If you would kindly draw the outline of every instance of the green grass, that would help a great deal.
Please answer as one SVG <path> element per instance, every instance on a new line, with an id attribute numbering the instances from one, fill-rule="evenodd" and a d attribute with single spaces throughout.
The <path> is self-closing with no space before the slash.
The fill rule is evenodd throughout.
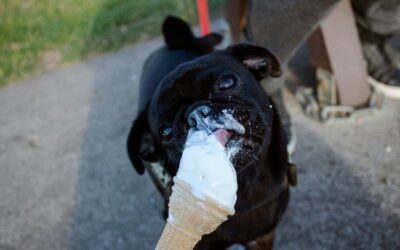
<path id="1" fill-rule="evenodd" d="M 0 0 L 0 86 L 21 79 L 28 77 L 35 73 L 43 71 L 43 56 L 50 53 L 57 55 L 56 64 L 81 60 L 89 55 L 117 49 L 125 45 L 148 39 L 160 34 L 160 26 L 165 16 L 170 14 L 178 16 L 188 21 L 192 24 L 197 24 L 196 0 L 191 0 Z M 221 12 L 223 0 L 209 0 L 209 7 L 212 15 Z"/>

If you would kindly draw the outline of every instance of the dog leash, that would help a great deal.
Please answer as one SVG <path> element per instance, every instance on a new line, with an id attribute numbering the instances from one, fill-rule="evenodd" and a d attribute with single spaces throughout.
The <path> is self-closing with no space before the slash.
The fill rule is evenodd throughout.
<path id="1" fill-rule="evenodd" d="M 204 37 L 205 36 L 210 32 L 210 23 L 208 9 L 208 5 L 207 0 L 197 0 L 197 4 L 198 16 L 200 25 L 201 33 Z"/>

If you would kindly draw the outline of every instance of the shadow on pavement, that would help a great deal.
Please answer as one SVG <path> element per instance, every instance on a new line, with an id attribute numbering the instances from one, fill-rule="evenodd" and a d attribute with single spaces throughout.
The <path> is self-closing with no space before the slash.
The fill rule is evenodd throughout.
<path id="1" fill-rule="evenodd" d="M 121 51 L 124 55 L 115 62 L 111 55 L 90 64 L 96 76 L 90 113 L 82 147 L 79 173 L 75 193 L 75 206 L 72 215 L 70 249 L 153 249 L 164 225 L 161 215 L 162 207 L 162 200 L 147 175 L 143 177 L 138 176 L 130 165 L 126 152 L 125 143 L 132 121 L 136 114 L 137 92 L 141 66 L 148 54 L 147 46 L 155 46 L 151 43 L 142 45 L 134 50 L 129 49 Z M 361 180 L 356 172 L 363 168 L 357 167 L 358 161 L 348 162 L 341 157 L 341 149 L 334 148 L 307 124 L 321 125 L 302 119 L 296 122 L 298 142 L 295 160 L 299 167 L 299 186 L 292 190 L 289 210 L 279 228 L 276 240 L 276 249 L 400 249 L 400 240 L 398 236 L 400 220 L 398 216 L 382 206 L 382 197 L 371 194 L 368 181 Z"/>
<path id="2" fill-rule="evenodd" d="M 295 160 L 299 168 L 299 186 L 292 190 L 289 208 L 279 228 L 276 241 L 276 249 L 399 249 L 400 241 L 397 236 L 400 224 L 400 217 L 382 207 L 382 197 L 375 196 L 370 194 L 368 184 L 360 179 L 354 171 L 359 162 L 347 162 L 337 153 L 340 149 L 333 150 L 322 138 L 311 129 L 306 127 L 302 124 L 296 124 L 298 135 L 298 142 Z M 359 165 L 356 169 L 362 169 Z"/>
<path id="3" fill-rule="evenodd" d="M 140 69 L 149 49 L 154 47 L 154 42 L 144 45 L 142 49 L 127 49 L 117 53 L 125 55 L 117 57 L 110 55 L 100 60 L 96 60 L 90 64 L 96 76 L 94 83 L 90 114 L 88 118 L 86 131 L 81 149 L 81 158 L 77 182 L 75 190 L 75 206 L 72 215 L 72 231 L 70 241 L 70 249 L 152 249 L 155 243 L 154 239 L 161 233 L 164 223 L 161 216 L 162 199 L 147 176 L 138 176 L 128 159 L 126 148 L 126 139 L 132 122 L 136 115 L 138 81 Z"/>

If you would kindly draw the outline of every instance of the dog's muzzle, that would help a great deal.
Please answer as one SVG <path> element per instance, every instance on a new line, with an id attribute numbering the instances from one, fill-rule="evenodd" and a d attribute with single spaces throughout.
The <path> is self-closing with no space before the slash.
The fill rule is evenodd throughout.
<path id="1" fill-rule="evenodd" d="M 238 134 L 244 134 L 245 130 L 242 124 L 236 120 L 233 116 L 233 109 L 224 109 L 218 110 L 205 105 L 201 105 L 193 109 L 187 116 L 187 122 L 188 130 L 194 129 L 195 130 L 204 130 L 211 133 L 220 128 L 224 129 L 229 130 Z"/>
<path id="2" fill-rule="evenodd" d="M 212 111 L 210 107 L 206 106 L 201 106 L 196 108 L 191 112 L 190 113 L 187 118 L 187 123 L 190 129 L 203 130 L 207 130 L 210 128 L 208 128 L 211 123 L 212 116 Z"/>

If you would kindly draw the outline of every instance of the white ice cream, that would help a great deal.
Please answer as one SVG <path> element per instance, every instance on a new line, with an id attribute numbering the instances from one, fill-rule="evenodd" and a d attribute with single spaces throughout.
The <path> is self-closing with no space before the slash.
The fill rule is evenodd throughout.
<path id="1" fill-rule="evenodd" d="M 176 178 L 183 180 L 191 185 L 193 194 L 200 199 L 206 195 L 211 198 L 232 209 L 233 209 L 236 201 L 237 183 L 235 170 L 223 145 L 219 142 L 214 134 L 210 134 L 203 130 L 195 131 L 196 132 L 191 131 L 188 136 L 180 163 L 179 169 Z"/>

